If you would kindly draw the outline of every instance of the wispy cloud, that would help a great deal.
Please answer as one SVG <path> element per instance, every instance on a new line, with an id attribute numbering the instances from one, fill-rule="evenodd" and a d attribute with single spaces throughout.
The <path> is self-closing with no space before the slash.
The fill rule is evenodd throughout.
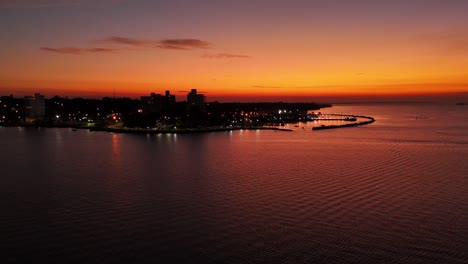
<path id="1" fill-rule="evenodd" d="M 65 54 L 80 55 L 90 53 L 112 53 L 118 50 L 115 49 L 109 48 L 83 48 L 69 47 L 57 48 L 45 47 L 41 47 L 40 50 L 45 51 L 61 54 Z"/>
<path id="2" fill-rule="evenodd" d="M 245 55 L 234 54 L 226 53 L 219 53 L 217 54 L 206 54 L 202 56 L 203 58 L 216 59 L 246 59 L 251 58 L 251 56 Z"/>
<path id="3" fill-rule="evenodd" d="M 121 2 L 127 0 L 0 0 L 0 9 L 11 8 L 41 8 L 56 7 L 77 6 L 87 4 L 104 4 Z"/>
<path id="4" fill-rule="evenodd" d="M 113 36 L 99 40 L 98 41 L 99 43 L 103 43 L 123 45 L 145 48 L 155 48 L 175 50 L 186 50 L 203 49 L 207 49 L 211 47 L 211 43 L 198 39 L 171 39 L 155 40 L 135 38 L 116 36 Z"/>
<path id="5" fill-rule="evenodd" d="M 51 48 L 53 47 L 41 47 L 40 50 L 63 54 L 67 54 L 78 55 L 90 53 L 108 53 L 119 52 L 125 50 L 154 49 L 184 50 L 207 49 L 212 46 L 209 42 L 197 39 L 174 39 L 154 40 L 134 38 L 115 36 L 104 38 L 94 42 L 100 44 L 106 47 L 92 48 L 70 47 Z M 215 55 L 211 55 L 219 58 L 227 58 L 242 57 L 242 55 L 222 54 L 217 54 Z"/>
<path id="6" fill-rule="evenodd" d="M 196 39 L 166 39 L 158 41 L 157 47 L 160 48 L 164 49 L 181 50 L 204 49 L 208 49 L 212 45 L 208 42 L 202 40 Z"/>
<path id="7" fill-rule="evenodd" d="M 155 46 L 157 43 L 157 41 L 147 40 L 143 39 L 124 37 L 116 36 L 113 36 L 106 38 L 97 41 L 100 43 L 117 44 L 121 45 L 140 46 Z"/>

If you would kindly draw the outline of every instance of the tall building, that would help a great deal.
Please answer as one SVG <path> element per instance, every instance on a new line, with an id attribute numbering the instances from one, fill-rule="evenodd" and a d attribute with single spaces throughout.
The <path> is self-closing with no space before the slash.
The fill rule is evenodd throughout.
<path id="1" fill-rule="evenodd" d="M 171 114 L 174 112 L 176 103 L 175 96 L 176 95 L 171 95 L 169 90 L 166 90 L 165 92 L 165 96 L 163 99 L 163 113 L 166 114 Z"/>
<path id="2" fill-rule="evenodd" d="M 165 95 L 164 96 L 160 94 L 151 93 L 150 96 L 143 96 L 141 97 L 142 107 L 143 113 L 151 113 L 170 114 L 174 111 L 175 107 L 175 95 L 171 95 L 169 91 L 165 91 Z"/>
<path id="3" fill-rule="evenodd" d="M 143 113 L 160 113 L 162 110 L 162 95 L 153 93 L 151 93 L 150 96 L 142 96 L 141 99 Z"/>
<path id="4" fill-rule="evenodd" d="M 187 101 L 188 109 L 190 110 L 194 110 L 205 111 L 205 97 L 203 94 L 199 94 L 197 93 L 197 89 L 191 89 L 191 92 L 187 94 Z"/>
<path id="5" fill-rule="evenodd" d="M 37 93 L 32 96 L 25 96 L 24 99 L 25 118 L 27 123 L 30 123 L 44 120 L 45 114 L 45 100 L 44 96 L 38 93 Z"/>

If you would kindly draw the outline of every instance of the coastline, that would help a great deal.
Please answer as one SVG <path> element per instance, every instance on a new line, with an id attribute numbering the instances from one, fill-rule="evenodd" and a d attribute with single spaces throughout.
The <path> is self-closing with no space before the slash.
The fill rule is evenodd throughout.
<path id="1" fill-rule="evenodd" d="M 74 130 L 81 129 L 86 129 L 91 131 L 117 133 L 140 134 L 190 134 L 199 133 L 222 132 L 241 130 L 267 130 L 287 132 L 292 132 L 295 130 L 285 128 L 266 126 L 247 126 L 225 127 L 190 128 L 172 129 L 161 129 L 139 128 L 115 127 L 92 127 L 76 125 L 53 125 L 49 126 L 27 125 L 22 125 L 18 127 L 53 128 L 70 128 Z M 321 130 L 360 126 L 370 124 L 376 121 L 374 117 L 368 116 L 345 114 L 328 114 L 332 116 L 340 116 L 352 118 L 358 118 L 367 119 L 367 121 L 356 122 L 337 125 L 325 125 L 312 127 L 312 130 Z M 337 119 L 327 119 L 330 120 L 339 120 Z"/>

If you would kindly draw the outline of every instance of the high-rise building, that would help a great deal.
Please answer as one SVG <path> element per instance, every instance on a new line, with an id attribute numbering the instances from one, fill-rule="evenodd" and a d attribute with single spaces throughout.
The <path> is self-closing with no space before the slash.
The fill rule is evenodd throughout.
<path id="1" fill-rule="evenodd" d="M 25 96 L 24 99 L 25 118 L 27 123 L 31 123 L 36 121 L 40 121 L 44 120 L 45 114 L 45 100 L 44 96 L 39 93 L 36 93 L 32 96 Z"/>
<path id="2" fill-rule="evenodd" d="M 150 96 L 142 96 L 141 99 L 143 113 L 160 113 L 162 110 L 162 95 L 153 93 L 151 93 Z"/>
<path id="3" fill-rule="evenodd" d="M 205 97 L 203 94 L 199 94 L 197 93 L 197 89 L 191 89 L 191 92 L 187 94 L 187 101 L 188 109 L 191 110 L 198 109 L 196 110 L 204 111 L 205 109 Z"/>
<path id="4" fill-rule="evenodd" d="M 165 96 L 163 102 L 163 113 L 166 114 L 173 114 L 175 107 L 176 104 L 175 95 L 171 95 L 169 90 L 166 90 L 165 92 Z"/>
<path id="5" fill-rule="evenodd" d="M 170 94 L 170 91 L 165 91 L 165 95 L 164 96 L 160 94 L 151 93 L 150 96 L 143 96 L 141 97 L 142 107 L 143 113 L 151 113 L 170 114 L 174 111 L 175 105 L 175 96 Z"/>

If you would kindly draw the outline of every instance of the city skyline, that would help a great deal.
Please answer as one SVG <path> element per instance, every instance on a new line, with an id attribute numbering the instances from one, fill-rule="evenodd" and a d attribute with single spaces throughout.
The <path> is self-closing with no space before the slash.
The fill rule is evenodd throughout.
<path id="1" fill-rule="evenodd" d="M 464 100 L 468 97 L 468 51 L 467 47 L 468 33 L 465 28 L 467 21 L 468 3 L 463 1 L 394 1 L 385 3 L 373 1 L 336 1 L 332 3 L 323 1 L 235 1 L 183 1 L 105 0 L 99 1 L 77 0 L 0 1 L 0 24 L 2 48 L 0 52 L 0 94 L 20 96 L 31 95 L 38 92 L 47 96 L 94 97 L 114 96 L 137 98 L 142 95 L 170 90 L 181 99 L 194 87 L 212 100 L 229 101 L 311 101 L 323 101 Z"/>

